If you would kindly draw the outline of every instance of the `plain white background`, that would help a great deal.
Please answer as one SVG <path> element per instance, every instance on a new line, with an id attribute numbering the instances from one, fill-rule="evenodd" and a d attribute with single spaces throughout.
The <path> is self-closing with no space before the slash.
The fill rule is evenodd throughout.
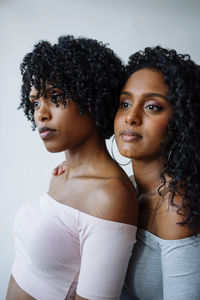
<path id="1" fill-rule="evenodd" d="M 64 159 L 64 155 L 47 153 L 37 133 L 31 131 L 31 125 L 25 118 L 22 112 L 17 110 L 20 98 L 20 77 L 19 66 L 23 57 L 33 46 L 38 40 L 45 39 L 52 42 L 56 41 L 58 36 L 65 34 L 70 34 L 95 38 L 108 44 L 126 63 L 129 55 L 147 46 L 161 45 L 165 47 L 174 48 L 182 53 L 189 53 L 195 62 L 200 63 L 200 43 L 199 39 L 200 21 L 200 0 L 194 0 L 72 0 L 0 0 L 0 115 L 0 193 L 1 197 L 0 208 L 0 300 L 5 299 L 6 290 L 14 257 L 12 229 L 14 217 L 17 211 L 24 203 L 37 197 L 48 188 L 48 183 L 52 169 Z M 129 167 L 125 169 L 130 175 L 131 171 Z"/>

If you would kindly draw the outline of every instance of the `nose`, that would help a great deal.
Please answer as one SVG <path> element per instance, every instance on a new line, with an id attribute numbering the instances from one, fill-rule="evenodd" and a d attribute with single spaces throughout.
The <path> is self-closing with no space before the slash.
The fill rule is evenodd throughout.
<path id="1" fill-rule="evenodd" d="M 127 113 L 126 118 L 126 123 L 130 125 L 134 125 L 138 126 L 141 125 L 142 121 L 142 119 L 140 113 L 136 107 L 134 107 Z"/>
<path id="2" fill-rule="evenodd" d="M 39 122 L 42 122 L 47 121 L 51 119 L 51 112 L 49 106 L 47 102 L 47 99 L 40 99 L 40 104 L 38 108 L 36 109 L 35 114 L 35 118 L 37 118 Z"/>

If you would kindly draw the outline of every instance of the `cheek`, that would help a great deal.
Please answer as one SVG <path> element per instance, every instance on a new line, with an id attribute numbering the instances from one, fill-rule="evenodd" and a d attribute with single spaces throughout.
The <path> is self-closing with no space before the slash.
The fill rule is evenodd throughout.
<path id="1" fill-rule="evenodd" d="M 161 135 L 164 136 L 165 136 L 168 123 L 168 117 L 167 119 L 161 120 L 160 119 L 157 125 L 159 129 Z"/>
<path id="2" fill-rule="evenodd" d="M 162 141 L 164 138 L 166 134 L 166 130 L 168 123 L 168 119 L 162 119 L 158 120 L 155 120 L 157 121 L 150 124 L 149 125 L 150 134 L 154 136 L 154 138 L 158 140 L 159 142 L 163 142 Z"/>
<path id="3" fill-rule="evenodd" d="M 34 111 L 33 118 L 36 125 L 37 127 L 38 123 L 38 120 L 36 111 L 35 113 Z"/>
<path id="4" fill-rule="evenodd" d="M 114 133 L 117 137 L 119 135 L 119 131 L 122 129 L 123 117 L 118 113 L 117 113 L 114 120 Z"/>
<path id="5" fill-rule="evenodd" d="M 63 136 L 63 138 L 72 142 L 73 143 L 78 143 L 88 138 L 93 134 L 96 129 L 95 123 L 94 123 L 93 119 L 86 117 L 80 117 L 79 115 L 75 117 L 77 118 L 69 118 L 64 121 L 61 129 Z"/>

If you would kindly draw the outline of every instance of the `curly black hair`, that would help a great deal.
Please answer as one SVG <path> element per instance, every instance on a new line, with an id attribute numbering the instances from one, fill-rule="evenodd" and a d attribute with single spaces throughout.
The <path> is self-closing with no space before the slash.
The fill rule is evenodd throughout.
<path id="1" fill-rule="evenodd" d="M 184 215 L 184 221 L 178 224 L 188 226 L 193 234 L 200 232 L 200 184 L 199 180 L 200 174 L 200 118 L 199 114 L 200 110 L 200 66 L 194 63 L 188 55 L 177 54 L 175 50 L 169 50 L 157 46 L 152 48 L 149 47 L 142 51 L 137 52 L 130 57 L 126 68 L 128 77 L 139 69 L 146 68 L 162 72 L 165 81 L 169 88 L 168 100 L 172 108 L 172 113 L 167 128 L 167 135 L 161 146 L 161 155 L 164 160 L 164 165 L 161 171 L 161 176 L 163 183 L 159 189 L 159 193 L 162 187 L 166 187 L 166 181 L 165 174 L 170 177 L 169 187 L 170 193 L 170 204 L 177 207 L 177 213 Z M 182 195 L 182 201 L 180 206 L 174 203 L 174 199 L 175 195 Z"/>
<path id="2" fill-rule="evenodd" d="M 34 110 L 33 106 L 29 100 L 30 91 L 32 86 L 36 88 L 38 95 L 45 94 L 46 82 L 52 86 L 52 90 L 56 88 L 59 89 L 61 103 L 66 107 L 66 99 L 72 99 L 78 105 L 81 115 L 87 110 L 91 113 L 99 131 L 105 138 L 109 138 L 113 133 L 114 116 L 118 107 L 119 95 L 121 89 L 124 83 L 125 77 L 125 68 L 123 64 L 113 51 L 104 44 L 96 40 L 85 38 L 76 38 L 70 34 L 66 36 L 62 36 L 58 39 L 58 43 L 52 45 L 46 41 L 42 41 L 35 45 L 34 50 L 25 56 L 21 65 L 22 82 L 21 97 L 21 102 L 19 108 L 22 108 L 27 118 L 33 122 L 33 129 L 35 129 L 34 116 Z M 52 102 L 59 106 L 57 98 L 52 95 Z"/>

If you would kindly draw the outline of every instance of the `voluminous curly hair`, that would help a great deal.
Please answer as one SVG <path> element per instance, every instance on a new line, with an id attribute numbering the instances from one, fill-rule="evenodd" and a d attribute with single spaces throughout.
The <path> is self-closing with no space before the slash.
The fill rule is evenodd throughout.
<path id="1" fill-rule="evenodd" d="M 19 108 L 22 108 L 27 118 L 33 122 L 33 129 L 35 129 L 34 116 L 34 109 L 29 99 L 31 87 L 34 86 L 37 91 L 38 97 L 45 93 L 47 82 L 52 88 L 52 92 L 56 87 L 59 91 L 59 100 L 65 107 L 67 104 L 66 99 L 72 99 L 78 106 L 81 114 L 88 110 L 91 113 L 99 131 L 105 138 L 109 138 L 113 133 L 114 116 L 118 107 L 119 95 L 121 89 L 124 83 L 125 75 L 125 69 L 120 59 L 116 56 L 114 52 L 101 42 L 92 39 L 82 38 L 75 38 L 71 35 L 62 36 L 58 39 L 58 43 L 52 45 L 46 41 L 42 41 L 35 45 L 34 50 L 26 55 L 21 65 L 22 82 L 21 97 L 21 102 Z M 51 101 L 59 106 L 57 96 L 52 94 Z"/>
<path id="2" fill-rule="evenodd" d="M 170 177 L 169 187 L 170 193 L 170 204 L 177 207 L 177 213 L 184 215 L 184 221 L 179 224 L 188 226 L 193 234 L 200 232 L 200 183 L 199 179 L 200 175 L 200 87 L 200 66 L 196 64 L 191 60 L 189 55 L 177 54 L 176 50 L 168 50 L 157 46 L 153 48 L 147 47 L 144 51 L 140 51 L 130 56 L 127 66 L 127 71 L 128 77 L 139 69 L 146 68 L 162 72 L 165 81 L 169 88 L 168 100 L 172 108 L 172 113 L 167 128 L 167 135 L 161 146 L 161 155 L 164 160 L 164 165 L 161 171 L 161 176 L 163 183 L 159 189 L 159 193 L 162 187 L 166 187 L 166 181 L 165 174 Z M 182 195 L 182 201 L 181 205 L 176 205 L 174 199 L 175 195 Z"/>

